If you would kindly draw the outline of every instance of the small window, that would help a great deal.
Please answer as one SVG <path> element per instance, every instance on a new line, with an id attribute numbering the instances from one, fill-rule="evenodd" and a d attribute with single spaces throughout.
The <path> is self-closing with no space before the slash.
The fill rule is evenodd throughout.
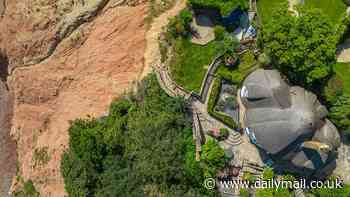
<path id="1" fill-rule="evenodd" d="M 240 92 L 240 94 L 241 98 L 246 97 L 248 97 L 248 91 L 246 87 L 244 86 L 243 86 Z"/>
<path id="2" fill-rule="evenodd" d="M 253 102 L 265 99 L 265 98 L 262 97 L 258 98 L 254 97 L 256 98 L 252 98 L 248 97 L 247 100 Z"/>

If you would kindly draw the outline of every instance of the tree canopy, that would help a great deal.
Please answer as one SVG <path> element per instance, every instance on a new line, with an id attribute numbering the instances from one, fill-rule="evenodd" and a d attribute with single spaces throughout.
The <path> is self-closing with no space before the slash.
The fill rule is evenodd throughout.
<path id="1" fill-rule="evenodd" d="M 322 84 L 332 72 L 332 66 L 335 62 L 335 57 L 336 45 L 338 38 L 333 25 L 329 18 L 323 15 L 323 13 L 318 9 L 306 8 L 300 8 L 298 17 L 291 16 L 287 9 L 287 5 L 283 4 L 280 9 L 277 9 L 271 20 L 264 24 L 262 29 L 261 40 L 264 44 L 264 49 L 271 58 L 273 64 L 286 75 L 293 83 L 311 88 L 315 88 Z"/>
<path id="2" fill-rule="evenodd" d="M 350 135 L 350 95 L 348 95 L 344 94 L 337 97 L 337 99 L 333 104 L 332 102 L 332 106 L 330 109 L 330 117 L 333 122 L 337 125 L 337 127 L 345 131 Z"/>
<path id="3" fill-rule="evenodd" d="M 223 152 L 213 141 L 208 144 L 209 149 L 203 157 L 203 161 L 199 162 L 195 161 L 195 155 L 190 122 L 186 110 L 186 104 L 182 98 L 172 98 L 165 94 L 159 86 L 155 76 L 151 75 L 141 83 L 138 93 L 128 98 L 113 102 L 110 107 L 108 116 L 96 119 L 92 118 L 75 120 L 71 125 L 69 132 L 70 138 L 69 149 L 63 156 L 61 167 L 66 189 L 70 197 L 81 196 L 87 197 L 92 196 L 102 197 L 158 195 L 173 196 L 212 196 L 216 195 L 215 191 L 205 190 L 202 185 L 205 170 L 210 170 L 214 173 L 218 168 L 222 167 L 224 161 Z"/>

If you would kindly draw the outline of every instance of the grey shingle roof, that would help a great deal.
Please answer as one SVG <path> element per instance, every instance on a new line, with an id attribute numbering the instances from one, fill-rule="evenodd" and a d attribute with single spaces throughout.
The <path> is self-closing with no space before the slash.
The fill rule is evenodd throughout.
<path id="1" fill-rule="evenodd" d="M 300 87 L 289 87 L 283 80 L 279 72 L 275 70 L 268 70 L 258 69 L 249 75 L 243 83 L 241 95 L 242 102 L 246 108 L 244 120 L 245 125 L 255 136 L 257 145 L 263 149 L 268 153 L 274 155 L 285 151 L 287 147 L 292 146 L 298 147 L 304 141 L 312 140 L 324 143 L 330 146 L 334 151 L 339 145 L 339 135 L 335 126 L 326 118 L 328 111 L 317 99 L 316 95 Z M 297 167 L 301 167 L 313 170 L 323 165 L 326 161 L 328 157 L 327 153 L 317 151 L 303 148 L 292 148 L 294 155 L 289 158 L 291 163 Z"/>

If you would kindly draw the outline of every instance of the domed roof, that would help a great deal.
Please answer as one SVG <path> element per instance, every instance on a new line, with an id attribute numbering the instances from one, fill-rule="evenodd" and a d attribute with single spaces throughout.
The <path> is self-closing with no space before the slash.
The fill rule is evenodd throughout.
<path id="1" fill-rule="evenodd" d="M 242 89 L 247 92 L 243 95 L 241 95 L 242 101 L 247 107 L 252 108 L 275 107 L 282 108 L 286 108 L 290 106 L 289 90 L 289 86 L 283 81 L 278 71 L 274 70 L 267 70 L 259 69 L 248 75 L 248 76 L 243 83 Z M 249 100 L 253 101 L 255 102 L 249 102 Z"/>
<path id="2" fill-rule="evenodd" d="M 339 134 L 334 126 L 326 117 L 328 113 L 327 109 L 318 101 L 316 95 L 300 87 L 289 87 L 283 80 L 279 72 L 275 70 L 266 70 L 258 69 L 249 75 L 244 82 L 240 94 L 242 102 L 246 109 L 245 113 L 244 122 L 246 128 L 254 137 L 254 142 L 268 153 L 274 155 L 278 155 L 279 153 L 291 150 L 296 151 L 294 157 L 290 158 L 292 163 L 296 166 L 303 166 L 306 168 L 313 169 L 326 161 L 328 157 L 328 153 L 320 153 L 319 155 L 322 161 L 317 164 L 311 162 L 310 157 L 314 160 L 318 157 L 310 156 L 309 150 L 302 150 L 294 148 L 299 146 L 306 141 L 313 140 L 324 143 L 336 149 L 339 145 Z"/>

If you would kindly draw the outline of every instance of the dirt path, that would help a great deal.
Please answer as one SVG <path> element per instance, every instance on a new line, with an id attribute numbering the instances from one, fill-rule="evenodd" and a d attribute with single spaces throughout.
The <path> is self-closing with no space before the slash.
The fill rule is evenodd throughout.
<path id="1" fill-rule="evenodd" d="M 180 11 L 186 7 L 186 4 L 184 0 L 178 0 L 174 6 L 169 10 L 165 12 L 158 17 L 154 20 L 151 27 L 147 33 L 146 36 L 146 50 L 144 56 L 144 68 L 139 78 L 141 79 L 147 75 L 152 70 L 152 66 L 155 65 L 159 65 L 161 62 L 160 58 L 161 58 L 158 39 L 163 29 L 168 23 L 169 18 L 176 16 Z"/>

